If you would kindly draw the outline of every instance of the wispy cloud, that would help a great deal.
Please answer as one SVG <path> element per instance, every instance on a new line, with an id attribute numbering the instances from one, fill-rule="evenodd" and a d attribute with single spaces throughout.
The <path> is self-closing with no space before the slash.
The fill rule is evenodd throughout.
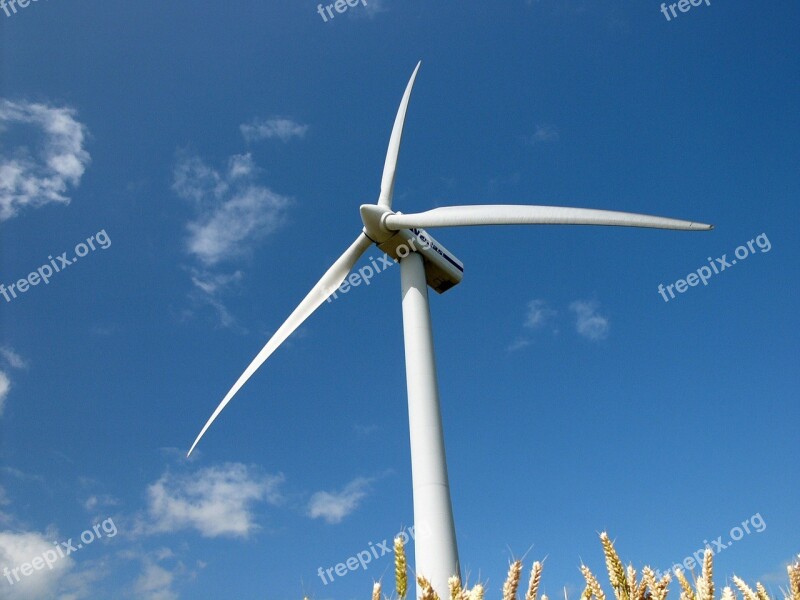
<path id="1" fill-rule="evenodd" d="M 199 303 L 208 305 L 217 313 L 220 323 L 224 327 L 235 327 L 237 323 L 235 318 L 226 307 L 223 301 L 223 297 L 239 284 L 243 277 L 243 273 L 240 269 L 232 273 L 218 273 L 205 269 L 191 269 L 191 280 L 195 288 L 192 298 Z"/>
<path id="2" fill-rule="evenodd" d="M 598 341 L 607 338 L 610 330 L 610 323 L 609 318 L 598 313 L 598 307 L 596 301 L 587 301 L 579 300 L 570 304 L 570 309 L 576 314 L 576 329 L 579 334 L 593 341 Z"/>
<path id="3" fill-rule="evenodd" d="M 9 347 L 0 347 L 0 363 L 4 363 L 9 367 L 13 369 L 23 369 L 27 368 L 27 363 L 22 357 Z M 6 399 L 12 387 L 11 379 L 7 371 L 0 367 L 0 417 L 2 417 L 4 411 Z"/>
<path id="4" fill-rule="evenodd" d="M 92 512 L 101 507 L 105 508 L 119 506 L 120 501 L 112 496 L 105 494 L 98 495 L 91 495 L 84 501 L 83 506 L 88 512 Z"/>
<path id="5" fill-rule="evenodd" d="M 537 329 L 542 327 L 549 320 L 557 314 L 557 311 L 549 308 L 546 301 L 541 299 L 534 299 L 529 302 L 524 326 L 530 329 Z"/>
<path id="6" fill-rule="evenodd" d="M 340 522 L 346 517 L 357 509 L 361 501 L 366 497 L 370 487 L 371 480 L 366 478 L 356 478 L 344 487 L 341 491 L 335 492 L 320 491 L 313 494 L 308 504 L 308 515 L 312 518 L 323 518 L 328 524 L 335 524 Z"/>
<path id="7" fill-rule="evenodd" d="M 147 558 L 144 563 L 142 572 L 134 583 L 134 588 L 136 592 L 136 597 L 145 600 L 176 600 L 180 597 L 172 588 L 174 582 L 175 576 L 172 572 L 160 565 L 151 558 Z"/>
<path id="8" fill-rule="evenodd" d="M 249 123 L 240 125 L 240 129 L 243 136 L 248 142 L 277 138 L 283 142 L 287 142 L 295 138 L 301 139 L 305 136 L 309 129 L 309 125 L 299 123 L 290 118 L 282 117 L 273 117 L 269 118 L 255 118 Z"/>
<path id="9" fill-rule="evenodd" d="M 9 378 L 6 373 L 0 370 L 0 418 L 3 414 L 5 405 L 5 401 L 8 394 L 11 388 L 11 382 Z"/>
<path id="10" fill-rule="evenodd" d="M 247 537 L 258 528 L 255 520 L 254 505 L 264 502 L 275 505 L 281 502 L 280 486 L 284 480 L 283 475 L 267 475 L 254 468 L 238 463 L 230 463 L 219 466 L 209 467 L 192 473 L 177 475 L 167 472 L 147 489 L 148 500 L 147 517 L 140 529 L 144 533 L 174 532 L 185 529 L 194 529 L 205 537 Z"/>
<path id="11" fill-rule="evenodd" d="M 375 424 L 366 424 L 355 423 L 353 426 L 354 431 L 358 434 L 362 436 L 368 436 L 373 434 L 377 432 L 380 428 Z"/>
<path id="12" fill-rule="evenodd" d="M 558 311 L 549 307 L 547 301 L 540 299 L 534 299 L 528 302 L 524 321 L 523 325 L 526 331 L 521 334 L 507 347 L 507 351 L 512 352 L 520 350 L 528 346 L 532 343 L 528 332 L 541 329 L 548 324 L 558 315 Z"/>
<path id="13" fill-rule="evenodd" d="M 42 206 L 51 203 L 69 204 L 70 198 L 65 195 L 69 186 L 78 186 L 91 157 L 84 147 L 86 127 L 76 119 L 76 113 L 72 108 L 48 106 L 44 104 L 10 101 L 3 98 L 0 102 L 0 134 L 6 135 L 11 126 L 24 125 L 37 129 L 36 138 L 43 138 L 39 146 L 33 150 L 24 145 L 17 146 L 11 154 L 0 154 L 0 222 L 13 218 L 22 208 Z"/>
<path id="14" fill-rule="evenodd" d="M 534 132 L 529 139 L 532 144 L 557 141 L 560 136 L 559 130 L 556 126 L 549 124 L 543 124 L 541 125 L 537 124 Z"/>
<path id="15" fill-rule="evenodd" d="M 276 193 L 257 182 L 258 169 L 249 153 L 230 157 L 223 171 L 208 166 L 200 157 L 180 152 L 173 174 L 173 191 L 193 208 L 194 215 L 188 223 L 185 250 L 199 265 L 189 268 L 194 291 L 191 296 L 198 304 L 210 306 L 217 314 L 221 324 L 226 327 L 235 326 L 236 320 L 224 304 L 223 298 L 243 277 L 242 270 L 220 271 L 221 265 L 250 254 L 261 239 L 272 233 L 284 223 L 286 211 L 291 202 L 289 198 Z"/>
<path id="16" fill-rule="evenodd" d="M 373 18 L 377 15 L 384 12 L 388 11 L 385 0 L 368 0 L 362 11 L 352 11 L 355 15 L 366 14 L 368 18 Z"/>
<path id="17" fill-rule="evenodd" d="M 197 156 L 181 156 L 175 168 L 173 187 L 178 196 L 190 202 L 194 208 L 195 216 L 188 224 L 187 252 L 209 267 L 248 254 L 252 249 L 252 244 L 273 232 L 283 223 L 285 210 L 290 203 L 289 199 L 256 182 L 257 169 L 250 154 L 231 156 L 226 170 L 222 173 L 208 166 Z"/>
<path id="18" fill-rule="evenodd" d="M 9 347 L 0 347 L 0 356 L 7 362 L 9 366 L 15 369 L 24 369 L 28 366 L 26 361 L 22 357 Z"/>

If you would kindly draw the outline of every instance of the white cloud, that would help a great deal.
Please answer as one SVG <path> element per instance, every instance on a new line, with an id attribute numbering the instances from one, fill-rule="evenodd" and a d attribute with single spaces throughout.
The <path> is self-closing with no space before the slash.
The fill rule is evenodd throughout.
<path id="1" fill-rule="evenodd" d="M 197 306 L 209 306 L 216 312 L 221 326 L 241 329 L 224 303 L 224 297 L 244 276 L 239 270 L 227 273 L 217 272 L 221 264 L 251 253 L 256 243 L 277 229 L 284 222 L 286 210 L 291 202 L 289 198 L 276 193 L 255 181 L 259 171 L 250 153 L 230 157 L 224 170 L 220 171 L 208 166 L 200 157 L 184 154 L 180 154 L 174 169 L 172 187 L 176 194 L 191 205 L 195 214 L 187 225 L 186 252 L 201 264 L 190 269 L 194 290 L 189 296 Z"/>
<path id="2" fill-rule="evenodd" d="M 195 286 L 204 292 L 210 295 L 214 295 L 233 284 L 241 281 L 243 274 L 240 270 L 230 274 L 223 274 L 197 270 L 193 270 L 191 280 Z"/>
<path id="3" fill-rule="evenodd" d="M 134 584 L 134 588 L 136 592 L 136 597 L 145 600 L 176 600 L 180 596 L 172 590 L 174 579 L 173 573 L 152 561 L 149 560 L 145 563 L 143 571 Z"/>
<path id="4" fill-rule="evenodd" d="M 192 202 L 197 216 L 187 224 L 188 233 L 187 251 L 208 267 L 249 253 L 253 243 L 273 232 L 283 223 L 285 210 L 290 203 L 290 199 L 254 182 L 257 170 L 249 154 L 232 156 L 225 174 L 209 167 L 198 157 L 182 157 L 175 167 L 173 189 L 182 198 Z"/>
<path id="5" fill-rule="evenodd" d="M 240 129 L 242 134 L 247 141 L 257 141 L 266 139 L 277 138 L 284 142 L 288 142 L 293 138 L 303 138 L 307 133 L 309 126 L 305 124 L 301 124 L 289 118 L 281 117 L 273 117 L 268 119 L 260 118 L 255 118 L 249 123 L 240 125 Z"/>
<path id="6" fill-rule="evenodd" d="M 276 505 L 282 500 L 279 488 L 284 479 L 282 475 L 265 475 L 240 463 L 229 463 L 216 467 L 210 467 L 185 475 L 174 475 L 168 472 L 147 489 L 149 524 L 143 528 L 147 533 L 173 532 L 184 529 L 195 529 L 205 537 L 227 536 L 232 537 L 246 537 L 258 528 L 252 506 L 263 501 Z"/>
<path id="7" fill-rule="evenodd" d="M 27 364 L 25 360 L 18 354 L 8 347 L 0 347 L 0 356 L 2 356 L 8 364 L 11 367 L 15 369 L 23 369 L 27 368 Z"/>
<path id="8" fill-rule="evenodd" d="M 370 480 L 365 478 L 357 478 L 351 482 L 339 492 L 332 492 L 320 491 L 313 494 L 308 505 L 308 515 L 312 518 L 323 518 L 327 523 L 334 524 L 341 522 L 344 518 L 356 510 L 362 499 L 366 496 L 369 489 Z"/>
<path id="9" fill-rule="evenodd" d="M 0 356 L 12 369 L 22 369 L 27 368 L 27 364 L 21 356 L 15 352 L 9 347 L 0 347 Z M 7 396 L 12 386 L 10 378 L 7 372 L 0 370 L 0 417 L 2 417 Z"/>
<path id="10" fill-rule="evenodd" d="M 69 204 L 70 200 L 65 194 L 68 186 L 77 187 L 90 159 L 90 155 L 84 148 L 86 129 L 84 125 L 77 121 L 74 109 L 53 107 L 42 104 L 22 102 L 13 102 L 3 99 L 0 103 L 0 134 L 5 134 L 11 125 L 27 125 L 37 128 L 43 135 L 41 146 L 33 153 L 25 146 L 18 146 L 12 155 L 0 154 L 0 222 L 11 219 L 24 207 L 36 207 L 51 203 Z"/>
<path id="11" fill-rule="evenodd" d="M 84 508 L 89 512 L 102 508 L 114 507 L 119 505 L 120 501 L 112 496 L 105 494 L 99 495 L 92 495 L 88 497 L 84 503 Z"/>
<path id="12" fill-rule="evenodd" d="M 191 280 L 196 289 L 192 297 L 199 303 L 211 306 L 216 311 L 222 327 L 232 327 L 236 326 L 236 320 L 222 301 L 222 296 L 232 288 L 240 283 L 243 277 L 243 272 L 239 270 L 232 273 L 218 273 L 205 269 L 191 269 Z"/>
<path id="13" fill-rule="evenodd" d="M 539 299 L 534 299 L 527 303 L 527 311 L 525 316 L 524 327 L 529 330 L 539 330 L 552 321 L 554 317 L 558 315 L 557 311 L 550 308 L 545 300 Z M 507 346 L 506 351 L 511 352 L 518 351 L 532 344 L 532 342 L 527 332 L 522 333 L 512 343 Z M 556 328 L 553 328 L 553 334 L 558 333 Z"/>
<path id="14" fill-rule="evenodd" d="M 558 313 L 554 310 L 549 308 L 546 301 L 539 299 L 533 299 L 528 304 L 528 310 L 524 324 L 526 328 L 536 329 L 541 327 L 551 318 Z"/>
<path id="15" fill-rule="evenodd" d="M 57 597 L 56 594 L 60 587 L 59 583 L 64 576 L 73 566 L 73 560 L 70 556 L 58 557 L 52 564 L 52 570 L 45 567 L 40 570 L 34 570 L 29 576 L 25 576 L 20 572 L 10 574 L 15 584 L 10 585 L 5 577 L 0 582 L 4 591 L 3 598 L 9 600 L 31 600 Z M 17 533 L 8 531 L 0 531 L 0 565 L 8 565 L 10 569 L 14 569 L 32 561 L 35 557 L 42 557 L 45 552 L 55 550 L 53 543 L 38 533 L 30 532 Z M 16 575 L 20 577 L 16 582 Z"/>
<path id="16" fill-rule="evenodd" d="M 522 337 L 517 337 L 507 348 L 507 352 L 514 352 L 522 349 L 530 345 L 532 343 L 529 339 Z"/>
<path id="17" fill-rule="evenodd" d="M 575 301 L 570 305 L 570 309 L 576 314 L 576 329 L 579 334 L 591 340 L 596 341 L 607 338 L 610 330 L 610 323 L 608 317 L 601 315 L 597 312 L 597 303 L 593 301 Z"/>
<path id="18" fill-rule="evenodd" d="M 8 377 L 4 371 L 0 371 L 0 416 L 2 416 L 4 410 L 5 402 L 6 398 L 11 387 L 11 383 Z"/>
<path id="19" fill-rule="evenodd" d="M 369 18 L 373 18 L 379 14 L 388 11 L 385 0 L 369 0 L 366 4 L 358 7 L 359 10 L 349 11 L 352 15 L 358 17 L 364 14 Z"/>
<path id="20" fill-rule="evenodd" d="M 542 125 L 536 125 L 535 132 L 531 135 L 530 140 L 533 144 L 544 142 L 558 141 L 560 134 L 558 128 L 553 125 L 544 124 Z"/>

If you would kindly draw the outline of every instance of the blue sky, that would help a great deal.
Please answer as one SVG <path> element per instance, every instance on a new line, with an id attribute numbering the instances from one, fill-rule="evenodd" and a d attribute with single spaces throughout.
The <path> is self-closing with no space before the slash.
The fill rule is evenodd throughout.
<path id="1" fill-rule="evenodd" d="M 316 600 L 366 598 L 374 578 L 391 579 L 389 555 L 324 585 L 317 573 L 383 541 L 413 523 L 398 267 L 393 267 L 323 307 L 268 361 L 214 425 L 190 461 L 184 454 L 213 409 L 258 350 L 361 229 L 357 206 L 377 199 L 386 146 L 400 96 L 417 60 L 423 61 L 409 109 L 395 189 L 395 209 L 408 213 L 451 204 L 516 203 L 568 205 L 634 211 L 715 223 L 710 234 L 609 228 L 499 227 L 433 231 L 466 265 L 464 283 L 431 301 L 454 511 L 463 570 L 498 597 L 509 559 L 527 554 L 526 563 L 546 557 L 543 586 L 550 597 L 581 594 L 580 562 L 603 571 L 598 532 L 608 529 L 624 560 L 663 570 L 757 515 L 752 528 L 716 558 L 718 584 L 735 573 L 779 593 L 787 563 L 800 549 L 798 438 L 798 176 L 800 8 L 793 2 L 711 1 L 667 20 L 654 0 L 600 4 L 582 0 L 404 3 L 370 0 L 324 22 L 313 3 L 41 0 L 0 19 L 0 282 L 7 287 L 47 264 L 64 269 L 0 304 L 0 568 L 15 568 L 98 525 L 91 543 L 13 584 L 0 577 L 0 598 L 312 598 Z M 665 303 L 657 289 L 683 278 L 763 234 L 762 243 L 735 264 Z M 57 256 L 86 254 L 65 269 Z"/>

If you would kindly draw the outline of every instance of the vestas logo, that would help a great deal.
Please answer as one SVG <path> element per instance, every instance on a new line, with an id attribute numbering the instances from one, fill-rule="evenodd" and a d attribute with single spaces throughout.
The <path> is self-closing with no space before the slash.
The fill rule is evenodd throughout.
<path id="1" fill-rule="evenodd" d="M 460 271 L 463 272 L 463 267 L 457 259 L 448 252 L 439 246 L 432 237 L 427 234 L 424 230 L 417 228 L 411 228 L 410 230 L 421 243 L 423 247 L 429 248 L 434 251 L 454 266 Z"/>

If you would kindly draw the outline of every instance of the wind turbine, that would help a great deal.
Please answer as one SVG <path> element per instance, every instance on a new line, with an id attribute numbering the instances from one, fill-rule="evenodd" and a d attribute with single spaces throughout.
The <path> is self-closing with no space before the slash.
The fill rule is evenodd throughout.
<path id="1" fill-rule="evenodd" d="M 242 374 L 207 421 L 189 451 L 190 455 L 211 425 L 235 395 L 272 353 L 341 285 L 364 252 L 374 244 L 401 264 L 402 305 L 412 470 L 415 529 L 425 534 L 415 538 L 416 572 L 427 577 L 440 597 L 446 597 L 448 577 L 460 572 L 445 453 L 427 288 L 443 293 L 463 279 L 463 264 L 422 228 L 524 224 L 602 225 L 684 230 L 711 230 L 711 225 L 675 219 L 616 211 L 536 205 L 475 205 L 443 207 L 415 214 L 403 214 L 392 210 L 393 190 L 400 145 L 409 99 L 421 62 L 413 72 L 403 95 L 390 137 L 377 204 L 366 204 L 359 207 L 364 228 L 353 243 L 333 264 L 275 333 Z"/>

